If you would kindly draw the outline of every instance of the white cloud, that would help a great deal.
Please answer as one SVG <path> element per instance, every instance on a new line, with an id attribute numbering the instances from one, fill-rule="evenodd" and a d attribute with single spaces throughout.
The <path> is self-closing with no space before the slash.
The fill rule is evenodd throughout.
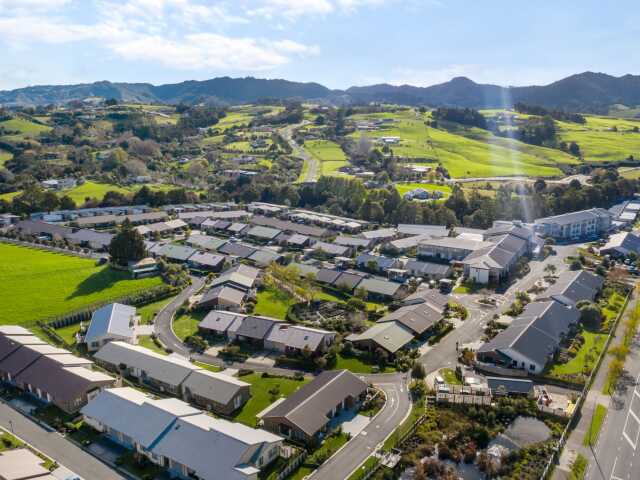
<path id="1" fill-rule="evenodd" d="M 299 55 L 314 54 L 316 49 L 289 40 L 276 42 L 262 41 L 251 38 L 237 38 L 208 33 L 188 34 L 183 40 L 177 41 L 155 36 L 143 36 L 124 42 L 112 42 L 109 47 L 119 55 L 128 60 L 155 62 L 173 68 L 189 70 L 204 69 L 254 71 L 271 69 L 289 63 L 292 54 Z"/>
<path id="2" fill-rule="evenodd" d="M 270 19 L 282 17 L 292 21 L 304 16 L 323 16 L 337 12 L 348 13 L 352 13 L 359 9 L 369 7 L 379 6 L 397 0 L 261 0 L 261 6 L 248 8 L 246 13 L 250 16 L 261 16 Z"/>
<path id="3" fill-rule="evenodd" d="M 270 19 L 281 16 L 291 20 L 297 19 L 299 17 L 310 15 L 325 15 L 334 12 L 334 6 L 332 2 L 328 0 L 262 0 L 262 7 L 248 9 L 247 13 L 251 16 L 261 16 Z"/>
<path id="4" fill-rule="evenodd" d="M 255 71 L 272 69 L 290 62 L 295 58 L 318 54 L 318 48 L 287 39 L 268 39 L 226 35 L 208 30 L 205 24 L 226 21 L 234 22 L 241 21 L 236 17 L 228 17 L 223 5 L 210 6 L 193 0 L 132 0 L 118 4 L 110 0 L 99 0 L 98 22 L 93 24 L 72 21 L 62 15 L 27 14 L 22 12 L 0 17 L 0 41 L 20 49 L 33 44 L 61 44 L 92 41 L 99 42 L 103 48 L 121 58 L 131 61 L 153 63 L 176 69 L 187 70 Z"/>

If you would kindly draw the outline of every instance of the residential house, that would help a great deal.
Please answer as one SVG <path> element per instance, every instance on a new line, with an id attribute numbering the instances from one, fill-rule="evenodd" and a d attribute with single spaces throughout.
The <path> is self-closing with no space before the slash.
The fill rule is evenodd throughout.
<path id="1" fill-rule="evenodd" d="M 493 245 L 491 242 L 472 240 L 456 237 L 447 237 L 445 238 L 434 238 L 422 240 L 418 245 L 418 250 L 417 255 L 421 258 L 433 258 L 452 261 L 461 261 L 474 252 Z"/>
<path id="2" fill-rule="evenodd" d="M 526 306 L 523 313 L 514 320 L 508 328 L 502 331 L 494 338 L 480 347 L 476 353 L 476 357 L 479 361 L 492 363 L 510 368 L 522 369 L 535 374 L 542 372 L 546 365 L 554 356 L 561 342 L 569 333 L 572 327 L 578 323 L 580 316 L 579 311 L 574 307 L 565 305 L 554 300 L 532 302 Z"/>
<path id="3" fill-rule="evenodd" d="M 221 286 L 214 287 L 205 292 L 197 304 L 198 308 L 210 310 L 223 310 L 237 312 L 241 312 L 243 308 L 244 302 L 247 296 L 247 292 L 242 290 L 236 289 L 231 286 L 219 285 Z"/>
<path id="4" fill-rule="evenodd" d="M 369 249 L 374 244 L 373 240 L 344 235 L 339 235 L 334 241 L 333 243 L 340 245 L 351 247 L 357 250 Z"/>
<path id="5" fill-rule="evenodd" d="M 375 301 L 392 301 L 404 298 L 408 293 L 408 289 L 406 285 L 395 282 L 373 278 L 365 278 L 357 284 L 357 289 L 363 289 L 367 294 L 368 299 Z"/>
<path id="6" fill-rule="evenodd" d="M 254 290 L 259 285 L 261 278 L 261 270 L 255 268 L 244 264 L 238 264 L 225 272 L 220 276 L 212 281 L 211 285 L 212 287 L 224 286 L 228 286 L 247 292 Z"/>
<path id="7" fill-rule="evenodd" d="M 347 246 L 339 245 L 332 243 L 318 241 L 312 245 L 311 249 L 313 253 L 317 253 L 329 257 L 340 257 L 351 256 L 353 252 L 352 248 Z"/>
<path id="8" fill-rule="evenodd" d="M 187 262 L 190 268 L 197 270 L 217 273 L 223 270 L 227 257 L 206 252 L 196 252 L 189 257 Z"/>
<path id="9" fill-rule="evenodd" d="M 636 255 L 640 254 L 640 235 L 635 232 L 628 232 L 624 231 L 612 235 L 604 246 L 600 248 L 600 255 L 609 255 L 616 258 L 623 258 L 632 253 Z"/>
<path id="10" fill-rule="evenodd" d="M 367 383 L 347 370 L 324 371 L 311 382 L 303 386 L 283 401 L 276 404 L 262 415 L 261 422 L 264 428 L 286 438 L 311 444 L 320 442 L 329 429 L 330 421 L 344 410 L 353 409 L 363 400 L 368 388 Z"/>
<path id="11" fill-rule="evenodd" d="M 383 228 L 375 230 L 364 231 L 359 234 L 359 237 L 371 241 L 375 244 L 386 242 L 396 239 L 398 236 L 398 232 L 396 228 Z"/>
<path id="12" fill-rule="evenodd" d="M 257 248 L 243 243 L 237 242 L 228 242 L 219 248 L 219 252 L 227 255 L 237 257 L 241 259 L 247 258 L 257 251 Z"/>
<path id="13" fill-rule="evenodd" d="M 604 284 L 604 278 L 598 275 L 582 270 L 576 271 L 568 271 L 561 273 L 554 283 L 545 291 L 539 294 L 537 298 L 540 300 L 554 300 L 566 306 L 575 306 L 579 301 L 584 300 L 593 301 Z"/>
<path id="14" fill-rule="evenodd" d="M 406 263 L 404 268 L 408 271 L 410 275 L 427 280 L 438 280 L 449 277 L 451 275 L 452 269 L 449 264 L 430 262 L 415 260 L 408 260 Z"/>
<path id="15" fill-rule="evenodd" d="M 299 354 L 305 352 L 314 353 L 316 354 L 325 352 L 335 340 L 336 333 L 304 326 L 281 323 L 275 323 L 264 340 L 265 348 L 281 352 L 287 354 Z"/>
<path id="16" fill-rule="evenodd" d="M 266 243 L 274 241 L 282 232 L 280 229 L 272 228 L 258 225 L 249 228 L 244 234 L 248 237 L 257 242 Z"/>
<path id="17" fill-rule="evenodd" d="M 444 311 L 443 306 L 434 302 L 423 301 L 425 302 L 407 305 L 403 306 L 381 318 L 377 323 L 397 322 L 412 332 L 414 336 L 420 336 L 425 334 L 431 330 L 439 321 L 443 319 Z"/>
<path id="18" fill-rule="evenodd" d="M 497 283 L 506 278 L 513 270 L 518 260 L 528 252 L 529 250 L 527 241 L 512 234 L 508 234 L 500 236 L 491 237 L 490 245 L 475 251 L 466 256 L 461 262 L 464 266 L 464 270 L 466 277 L 480 284 Z"/>
<path id="19" fill-rule="evenodd" d="M 134 307 L 117 303 L 113 303 L 100 308 L 93 313 L 89 327 L 84 337 L 83 341 L 87 346 L 88 352 L 93 352 L 98 350 L 105 344 L 111 341 L 117 340 L 129 343 L 135 343 L 135 332 L 134 328 L 137 322 L 136 313 L 136 308 Z"/>
<path id="20" fill-rule="evenodd" d="M 414 339 L 414 335 L 412 331 L 400 323 L 393 321 L 378 323 L 362 333 L 349 335 L 346 340 L 352 343 L 357 349 L 373 352 L 380 348 L 392 355 L 405 347 Z"/>
<path id="21" fill-rule="evenodd" d="M 115 442 L 146 457 L 153 463 L 168 468 L 170 475 L 186 480 L 197 478 L 204 480 L 256 480 L 261 469 L 269 465 L 279 456 L 282 443 L 282 438 L 266 431 L 215 418 L 176 399 L 155 399 L 141 392 L 126 387 L 107 390 L 99 395 L 82 410 L 86 424 L 105 434 Z"/>
<path id="22" fill-rule="evenodd" d="M 131 345 L 121 342 L 112 342 L 101 349 L 95 356 L 96 360 L 106 368 L 136 379 L 141 383 L 159 391 L 177 396 L 209 410 L 228 415 L 242 406 L 250 398 L 250 385 L 233 377 L 201 368 L 176 354 L 162 355 L 145 348 Z"/>
<path id="23" fill-rule="evenodd" d="M 0 377 L 2 381 L 15 386 L 47 403 L 51 403 L 69 413 L 75 412 L 97 392 L 114 384 L 114 379 L 99 372 L 91 370 L 93 363 L 89 360 L 74 356 L 65 350 L 51 346 L 34 337 L 25 329 L 18 327 L 4 327 L 0 333 Z"/>
<path id="24" fill-rule="evenodd" d="M 193 248 L 177 244 L 164 244 L 157 250 L 152 249 L 148 251 L 157 257 L 163 257 L 172 262 L 179 263 L 186 263 L 190 257 L 196 253 L 197 251 Z"/>
<path id="25" fill-rule="evenodd" d="M 402 266 L 400 260 L 393 258 L 380 255 L 376 255 L 368 253 L 361 253 L 356 259 L 356 264 L 359 269 L 376 273 L 384 273 L 391 269 L 396 269 Z"/>

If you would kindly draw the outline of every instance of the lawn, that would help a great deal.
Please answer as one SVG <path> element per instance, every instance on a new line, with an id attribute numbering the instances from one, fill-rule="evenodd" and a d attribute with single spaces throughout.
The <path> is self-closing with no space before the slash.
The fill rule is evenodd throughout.
<path id="1" fill-rule="evenodd" d="M 401 144 L 390 146 L 396 155 L 433 162 L 440 160 L 454 178 L 467 177 L 510 176 L 520 175 L 548 177 L 561 175 L 561 170 L 556 166 L 560 163 L 578 163 L 577 160 L 559 151 L 528 145 L 518 141 L 496 137 L 488 132 L 477 129 L 466 129 L 454 132 L 428 127 L 424 123 L 427 117 L 416 118 L 415 113 L 408 111 L 395 114 L 386 114 L 354 115 L 354 121 L 380 118 L 384 116 L 397 120 L 383 129 L 365 134 L 357 132 L 351 135 L 355 138 L 365 135 L 375 138 L 386 136 L 400 136 Z"/>
<path id="2" fill-rule="evenodd" d="M 161 284 L 161 279 L 157 277 L 135 280 L 130 279 L 128 273 L 114 270 L 107 266 L 99 266 L 92 260 L 35 249 L 4 244 L 0 244 L 0 262 L 3 266 L 0 272 L 0 283 L 5 286 L 0 292 L 0 301 L 4 306 L 0 324 L 14 324 L 32 326 L 37 320 L 60 315 L 89 306 L 98 302 L 114 300 L 135 292 L 148 289 Z"/>
<path id="3" fill-rule="evenodd" d="M 280 319 L 285 319 L 288 309 L 296 302 L 281 291 L 270 288 L 265 288 L 257 293 L 257 301 L 254 310 L 254 314 Z"/>
<path id="4" fill-rule="evenodd" d="M 5 163 L 12 159 L 13 157 L 14 156 L 10 153 L 3 150 L 0 150 L 0 167 L 3 167 Z"/>
<path id="5" fill-rule="evenodd" d="M 108 191 L 115 191 L 124 194 L 131 194 L 132 192 L 128 189 L 111 184 L 98 183 L 90 181 L 86 181 L 85 183 L 72 189 L 61 192 L 61 195 L 67 195 L 79 206 L 85 203 L 86 199 L 91 198 L 95 198 L 101 200 Z"/>
<path id="6" fill-rule="evenodd" d="M 254 311 L 255 314 L 280 319 L 285 319 L 289 308 L 297 302 L 292 299 L 281 291 L 267 287 L 257 293 L 257 300 Z M 315 296 L 315 300 L 322 300 L 340 303 L 344 303 L 344 300 L 330 293 L 320 289 Z"/>
<path id="7" fill-rule="evenodd" d="M 158 344 L 154 340 L 151 336 L 139 336 L 138 339 L 138 345 L 149 349 L 155 352 L 163 355 L 167 355 L 167 352 Z"/>
<path id="8" fill-rule="evenodd" d="M 450 186 L 446 185 L 442 185 L 426 183 L 396 183 L 395 186 L 399 194 L 403 196 L 408 192 L 415 189 L 420 188 L 429 191 L 439 191 L 444 194 L 442 198 L 445 199 L 450 195 L 452 190 Z"/>
<path id="9" fill-rule="evenodd" d="M 298 380 L 290 378 L 268 376 L 264 377 L 259 373 L 254 373 L 239 377 L 239 379 L 251 384 L 251 397 L 248 401 L 235 415 L 234 420 L 255 428 L 257 422 L 256 415 L 280 397 L 287 397 L 296 391 L 296 390 L 309 381 L 308 379 Z"/>
<path id="10" fill-rule="evenodd" d="M 337 356 L 336 365 L 332 368 L 335 370 L 339 370 L 346 369 L 354 373 L 370 374 L 373 373 L 388 373 L 394 371 L 393 367 L 387 366 L 382 370 L 379 369 L 377 364 L 367 362 L 355 356 L 343 356 L 340 352 Z"/>
<path id="11" fill-rule="evenodd" d="M 373 468 L 378 465 L 380 461 L 378 457 L 370 456 L 363 464 L 363 465 L 356 470 L 349 476 L 347 480 L 361 480 L 364 476 L 366 474 Z"/>
<path id="12" fill-rule="evenodd" d="M 75 337 L 76 333 L 80 330 L 80 323 L 75 323 L 77 324 L 72 324 L 61 328 L 55 329 L 55 333 L 61 337 L 65 342 L 66 344 L 71 346 L 75 344 Z"/>
<path id="13" fill-rule="evenodd" d="M 605 419 L 607 412 L 607 408 L 600 404 L 597 404 L 592 417 L 591 422 L 587 431 L 583 439 L 583 446 L 595 446 L 602 426 Z"/>
<path id="14" fill-rule="evenodd" d="M 195 361 L 197 362 L 193 362 L 194 364 L 195 365 L 201 368 L 215 373 L 216 372 L 220 372 L 224 369 L 215 365 L 212 365 Z"/>
<path id="15" fill-rule="evenodd" d="M 446 383 L 452 385 L 462 385 L 462 384 L 461 380 L 457 377 L 454 370 L 449 368 L 444 368 L 439 371 L 439 373 L 443 378 L 445 382 Z"/>
<path id="16" fill-rule="evenodd" d="M 304 147 L 307 152 L 321 162 L 321 175 L 328 176 L 342 175 L 339 171 L 339 169 L 349 164 L 345 155 L 342 149 L 337 143 L 326 140 L 310 140 L 305 142 Z"/>
<path id="17" fill-rule="evenodd" d="M 150 324 L 153 320 L 159 311 L 171 302 L 174 298 L 174 296 L 166 298 L 145 305 L 137 309 L 137 313 L 140 317 L 140 324 Z"/>
<path id="18" fill-rule="evenodd" d="M 585 341 L 575 357 L 571 359 L 566 363 L 553 365 L 549 372 L 550 376 L 560 378 L 577 375 L 590 371 L 594 367 L 606 341 L 607 334 L 603 333 L 594 332 L 583 329 L 581 333 Z"/>
<path id="19" fill-rule="evenodd" d="M 35 137 L 44 132 L 50 131 L 52 127 L 38 124 L 22 118 L 13 118 L 13 119 L 0 122 L 0 126 L 9 131 L 19 131 L 18 135 L 11 134 L 10 138 L 21 139 L 27 137 Z"/>
<path id="20" fill-rule="evenodd" d="M 190 336 L 198 332 L 198 325 L 203 319 L 207 312 L 201 312 L 199 311 L 181 315 L 174 319 L 173 326 L 174 333 L 183 341 Z"/>

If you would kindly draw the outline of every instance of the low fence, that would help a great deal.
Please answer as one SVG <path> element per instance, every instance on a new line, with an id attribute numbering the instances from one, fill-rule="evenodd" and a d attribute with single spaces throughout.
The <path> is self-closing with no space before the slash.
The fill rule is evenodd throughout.
<path id="1" fill-rule="evenodd" d="M 97 260 L 101 258 L 101 255 L 90 251 L 88 253 L 82 248 L 75 248 L 70 247 L 66 248 L 59 247 L 52 244 L 44 243 L 38 243 L 21 240 L 13 238 L 0 236 L 0 242 L 31 248 L 48 251 L 50 252 L 64 254 L 93 260 Z"/>
<path id="2" fill-rule="evenodd" d="M 575 409 L 563 431 L 554 451 L 549 460 L 540 479 L 548 479 L 553 471 L 554 465 L 558 463 L 562 451 L 566 443 L 571 432 L 575 427 L 579 420 L 582 408 L 585 402 L 589 390 L 594 381 L 607 353 L 609 347 L 622 317 L 625 312 L 632 294 L 632 289 L 627 295 L 614 324 L 611 329 L 596 363 L 590 374 L 576 403 Z"/>
<path id="3" fill-rule="evenodd" d="M 308 455 L 307 451 L 303 450 L 303 451 L 286 465 L 278 474 L 273 480 L 283 480 L 293 473 L 303 464 L 306 459 Z"/>

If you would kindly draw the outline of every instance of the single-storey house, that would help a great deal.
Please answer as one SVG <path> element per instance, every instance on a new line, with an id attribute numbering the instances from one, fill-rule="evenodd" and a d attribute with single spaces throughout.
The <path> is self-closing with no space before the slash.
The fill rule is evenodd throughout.
<path id="1" fill-rule="evenodd" d="M 112 303 L 97 310 L 93 313 L 89 327 L 85 335 L 83 340 L 86 345 L 89 352 L 93 352 L 98 350 L 105 344 L 111 341 L 117 340 L 135 344 L 135 334 L 134 327 L 136 323 L 136 308 L 134 307 L 117 303 Z"/>
<path id="2" fill-rule="evenodd" d="M 262 415 L 261 422 L 265 429 L 287 438 L 308 443 L 319 442 L 327 431 L 330 421 L 343 410 L 354 408 L 366 396 L 368 384 L 352 373 L 346 370 L 324 371 L 312 381 L 299 389 L 283 401 L 276 404 Z"/>
<path id="3" fill-rule="evenodd" d="M 601 255 L 609 255 L 616 258 L 620 258 L 625 257 L 632 253 L 637 255 L 640 254 L 640 236 L 635 232 L 628 232 L 624 231 L 611 235 L 606 244 L 599 250 Z"/>
<path id="4" fill-rule="evenodd" d="M 414 335 L 412 331 L 400 323 L 393 321 L 378 323 L 362 333 L 349 335 L 346 340 L 352 343 L 357 349 L 375 352 L 379 347 L 391 354 L 395 354 L 398 351 L 406 346 L 414 339 Z"/>
<path id="5" fill-rule="evenodd" d="M 166 468 L 172 476 L 185 480 L 196 478 L 204 480 L 256 480 L 261 469 L 269 465 L 279 456 L 283 438 L 259 429 L 254 429 L 238 423 L 215 418 L 177 399 L 155 399 L 130 387 L 111 389 L 103 392 L 82 409 L 86 424 L 105 434 L 116 443 L 145 457 L 151 462 Z"/>
<path id="6" fill-rule="evenodd" d="M 246 291 L 237 289 L 231 286 L 224 285 L 220 285 L 210 289 L 206 292 L 203 295 L 197 304 L 198 308 L 205 309 L 226 310 L 228 311 L 241 312 L 247 293 Z"/>

